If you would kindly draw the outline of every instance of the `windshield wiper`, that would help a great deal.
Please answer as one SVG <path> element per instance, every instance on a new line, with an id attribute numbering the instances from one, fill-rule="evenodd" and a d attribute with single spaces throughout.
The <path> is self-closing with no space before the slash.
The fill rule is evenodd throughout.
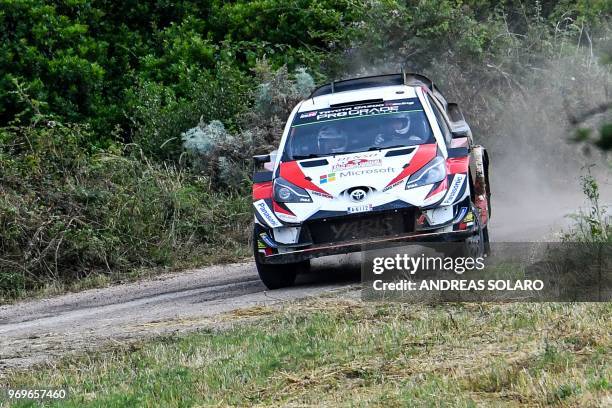
<path id="1" fill-rule="evenodd" d="M 379 151 L 385 149 L 390 149 L 394 148 L 407 147 L 406 145 L 395 145 L 391 146 L 382 146 L 378 147 L 374 146 L 369 148 L 367 151 L 373 151 L 377 150 Z"/>

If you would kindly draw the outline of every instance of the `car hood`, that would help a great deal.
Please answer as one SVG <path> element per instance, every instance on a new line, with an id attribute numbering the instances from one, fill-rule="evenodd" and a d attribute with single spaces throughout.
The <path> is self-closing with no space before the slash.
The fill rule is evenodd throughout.
<path id="1" fill-rule="evenodd" d="M 274 210 L 282 221 L 301 222 L 318 214 L 322 216 L 389 209 L 404 206 L 422 206 L 431 204 L 433 200 L 439 200 L 446 191 L 446 184 L 439 186 L 429 185 L 406 190 L 405 183 L 409 176 L 419 170 L 436 156 L 438 149 L 436 144 L 427 144 L 417 146 L 397 148 L 308 159 L 281 163 L 279 170 L 280 177 L 308 191 L 312 198 L 312 203 L 288 203 L 274 206 Z M 431 194 L 433 189 L 437 189 L 435 197 Z"/>

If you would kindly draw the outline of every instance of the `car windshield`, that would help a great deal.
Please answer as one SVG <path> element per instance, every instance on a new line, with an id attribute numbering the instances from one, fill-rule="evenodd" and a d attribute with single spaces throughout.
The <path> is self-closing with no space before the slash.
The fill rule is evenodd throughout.
<path id="1" fill-rule="evenodd" d="M 433 133 L 419 100 L 415 98 L 400 100 L 297 113 L 291 126 L 289 136 L 284 151 L 284 160 L 293 160 L 396 147 L 419 145 L 434 142 Z"/>

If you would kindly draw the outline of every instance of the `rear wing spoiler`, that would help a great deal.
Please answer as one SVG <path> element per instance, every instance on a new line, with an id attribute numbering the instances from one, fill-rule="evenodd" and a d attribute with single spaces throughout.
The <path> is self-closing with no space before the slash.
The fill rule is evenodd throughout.
<path id="1" fill-rule="evenodd" d="M 367 88 L 398 85 L 419 86 L 425 86 L 433 92 L 438 91 L 432 80 L 421 74 L 401 72 L 401 73 L 380 75 L 346 79 L 332 82 L 318 87 L 311 94 L 308 98 L 334 93 Z"/>

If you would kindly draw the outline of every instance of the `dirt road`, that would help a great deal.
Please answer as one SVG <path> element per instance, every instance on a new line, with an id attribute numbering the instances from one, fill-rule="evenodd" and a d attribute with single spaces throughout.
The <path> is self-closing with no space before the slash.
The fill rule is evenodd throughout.
<path id="1" fill-rule="evenodd" d="M 210 267 L 161 277 L 154 279 L 65 295 L 48 299 L 31 301 L 0 307 L 0 374 L 9 367 L 25 367 L 57 357 L 69 352 L 95 349 L 105 344 L 136 340 L 146 337 L 179 331 L 194 330 L 215 323 L 214 317 L 229 311 L 256 306 L 270 306 L 284 301 L 307 297 L 356 285 L 359 280 L 359 264 L 354 257 L 339 257 L 313 264 L 313 274 L 299 277 L 296 287 L 282 290 L 266 291 L 257 274 L 254 264 L 249 262 Z"/>
<path id="2" fill-rule="evenodd" d="M 28 366 L 53 359 L 66 353 L 95 349 L 107 344 L 115 344 L 178 331 L 188 331 L 216 324 L 223 313 L 261 305 L 270 306 L 282 302 L 349 288 L 357 288 L 360 274 L 359 254 L 314 261 L 312 274 L 299 277 L 296 287 L 268 292 L 258 279 L 254 264 L 249 262 L 204 268 L 148 280 L 41 300 L 36 300 L 0 307 L 0 377 L 7 368 Z M 556 200 L 564 205 L 555 207 L 532 200 L 513 201 L 511 197 L 502 197 L 506 206 L 494 206 L 491 228 L 491 238 L 497 241 L 530 241 L 553 237 L 552 233 L 567 222 L 565 215 L 581 204 L 575 195 L 572 199 Z M 544 207 L 545 212 L 533 211 Z"/>

